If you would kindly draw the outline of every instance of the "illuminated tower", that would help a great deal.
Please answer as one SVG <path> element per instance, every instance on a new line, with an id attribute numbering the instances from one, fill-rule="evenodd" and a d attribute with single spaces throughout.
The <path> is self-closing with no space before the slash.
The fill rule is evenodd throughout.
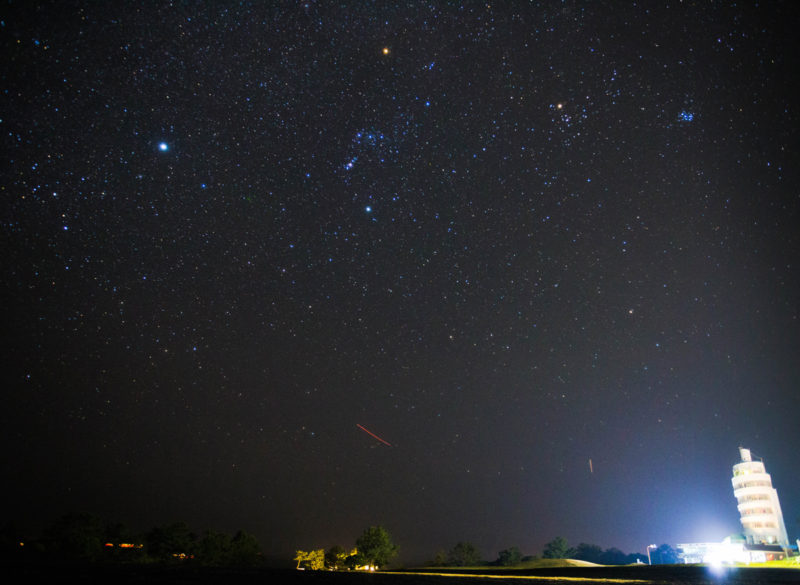
<path id="1" fill-rule="evenodd" d="M 763 461 L 753 461 L 750 450 L 740 447 L 741 462 L 733 466 L 732 482 L 743 529 L 747 544 L 762 544 L 779 545 L 785 548 L 789 547 L 788 538 L 776 490 L 772 486 L 771 476 L 766 472 Z"/>

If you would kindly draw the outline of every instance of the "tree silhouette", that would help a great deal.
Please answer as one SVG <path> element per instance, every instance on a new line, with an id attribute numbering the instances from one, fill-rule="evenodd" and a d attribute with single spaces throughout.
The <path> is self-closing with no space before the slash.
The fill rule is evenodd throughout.
<path id="1" fill-rule="evenodd" d="M 438 550 L 431 564 L 433 566 L 444 566 L 448 564 L 448 558 L 447 553 L 443 550 Z"/>
<path id="2" fill-rule="evenodd" d="M 570 558 L 575 553 L 575 549 L 570 549 L 566 540 L 562 537 L 559 536 L 546 544 L 543 553 L 543 558 L 554 559 L 563 559 Z"/>
<path id="3" fill-rule="evenodd" d="M 448 563 L 455 566 L 471 566 L 479 564 L 481 561 L 481 554 L 475 545 L 469 542 L 460 541 L 451 550 L 448 555 Z"/>
<path id="4" fill-rule="evenodd" d="M 521 563 L 522 555 L 520 551 L 517 547 L 509 547 L 511 548 L 500 551 L 498 558 L 497 563 L 502 566 L 512 566 Z"/>
<path id="5" fill-rule="evenodd" d="M 42 539 L 46 550 L 51 554 L 58 557 L 88 561 L 95 561 L 99 559 L 103 551 L 103 537 L 105 533 L 105 527 L 103 521 L 96 516 L 86 513 L 64 515 L 54 522 L 44 533 Z"/>
<path id="6" fill-rule="evenodd" d="M 297 550 L 294 558 L 297 562 L 297 569 L 304 568 L 316 571 L 324 569 L 325 565 L 325 553 L 324 549 L 308 551 Z"/>
<path id="7" fill-rule="evenodd" d="M 679 559 L 678 553 L 673 547 L 668 544 L 660 544 L 651 554 L 652 560 L 658 564 L 673 564 L 678 563 Z"/>
<path id="8" fill-rule="evenodd" d="M 601 557 L 601 563 L 608 565 L 621 565 L 627 563 L 627 555 L 617 548 L 613 547 L 605 550 Z"/>
<path id="9" fill-rule="evenodd" d="M 253 566 L 259 563 L 261 560 L 260 546 L 257 539 L 252 535 L 243 531 L 238 531 L 231 541 L 230 554 L 229 563 L 234 566 Z"/>
<path id="10" fill-rule="evenodd" d="M 345 566 L 345 562 L 349 554 L 347 550 L 338 545 L 333 545 L 325 554 L 325 567 L 335 570 Z"/>
<path id="11" fill-rule="evenodd" d="M 580 543 L 575 550 L 574 558 L 580 560 L 586 561 L 599 564 L 602 562 L 603 549 L 597 545 L 584 543 Z"/>
<path id="12" fill-rule="evenodd" d="M 181 555 L 187 556 L 192 553 L 195 543 L 195 538 L 186 524 L 182 522 L 175 522 L 175 523 L 153 528 L 145 537 L 148 555 L 156 559 L 163 561 L 169 561 L 177 558 L 181 558 Z"/>
<path id="13" fill-rule="evenodd" d="M 371 526 L 365 530 L 362 534 L 356 541 L 356 545 L 359 557 L 363 564 L 381 567 L 387 565 L 392 558 L 397 554 L 398 547 L 392 543 L 391 537 L 386 529 L 380 526 Z"/>
<path id="14" fill-rule="evenodd" d="M 230 564 L 231 539 L 227 534 L 210 530 L 206 530 L 203 535 L 197 543 L 195 549 L 195 559 L 199 564 L 207 566 L 224 566 Z"/>

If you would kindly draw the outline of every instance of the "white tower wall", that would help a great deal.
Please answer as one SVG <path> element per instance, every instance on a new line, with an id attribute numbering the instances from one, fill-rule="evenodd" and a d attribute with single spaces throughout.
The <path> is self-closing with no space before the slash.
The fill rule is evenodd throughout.
<path id="1" fill-rule="evenodd" d="M 745 538 L 748 544 L 771 544 L 789 548 L 788 538 L 776 490 L 772 486 L 771 476 L 766 471 L 762 461 L 753 461 L 750 450 L 740 447 L 741 462 L 733 466 L 732 482 Z"/>

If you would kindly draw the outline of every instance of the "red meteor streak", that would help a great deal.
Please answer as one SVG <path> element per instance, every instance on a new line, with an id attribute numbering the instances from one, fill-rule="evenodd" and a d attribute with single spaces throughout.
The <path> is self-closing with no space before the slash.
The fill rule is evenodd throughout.
<path id="1" fill-rule="evenodd" d="M 360 429 L 379 441 L 386 445 L 391 447 L 392 445 L 366 428 L 359 424 L 355 425 Z"/>

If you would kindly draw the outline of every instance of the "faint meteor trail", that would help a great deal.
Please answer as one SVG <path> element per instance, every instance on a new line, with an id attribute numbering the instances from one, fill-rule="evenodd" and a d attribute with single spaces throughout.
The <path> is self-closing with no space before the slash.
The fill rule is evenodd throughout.
<path id="1" fill-rule="evenodd" d="M 390 447 L 392 446 L 391 444 L 372 432 L 366 428 L 359 424 L 355 425 L 360 429 L 379 441 Z"/>

